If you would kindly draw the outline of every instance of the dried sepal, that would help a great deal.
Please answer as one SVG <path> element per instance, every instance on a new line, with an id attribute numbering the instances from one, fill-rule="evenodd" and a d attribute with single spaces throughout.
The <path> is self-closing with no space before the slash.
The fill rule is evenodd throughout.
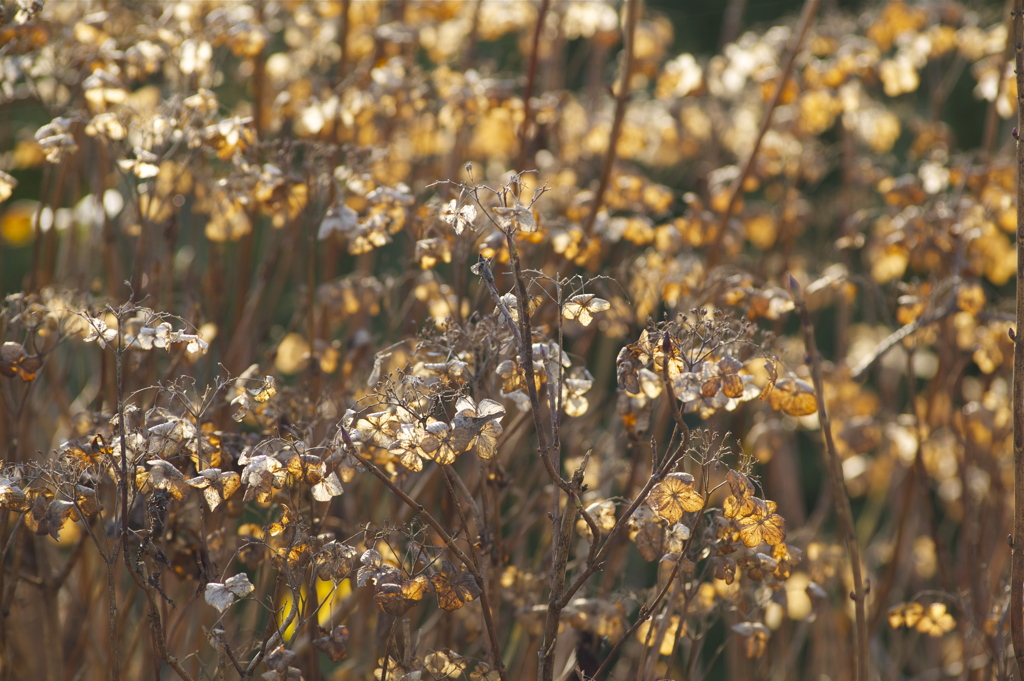
<path id="1" fill-rule="evenodd" d="M 727 475 L 727 480 L 731 493 L 723 502 L 723 513 L 728 518 L 739 518 L 752 514 L 755 504 L 753 498 L 755 490 L 748 477 L 736 470 L 730 469 Z"/>
<path id="2" fill-rule="evenodd" d="M 473 576 L 468 572 L 459 570 L 450 562 L 441 560 L 440 570 L 432 576 L 430 580 L 434 588 L 439 605 L 442 609 L 450 611 L 460 609 L 466 602 L 471 601 L 480 595 L 480 590 Z"/>
<path id="3" fill-rule="evenodd" d="M 18 484 L 19 480 L 17 477 L 4 477 L 0 479 L 0 508 L 16 512 L 24 512 L 30 508 L 27 496 L 23 490 Z"/>
<path id="4" fill-rule="evenodd" d="M 18 180 L 6 172 L 0 171 L 0 202 L 6 201 L 12 195 L 14 190 L 18 185 Z"/>
<path id="5" fill-rule="evenodd" d="M 776 502 L 753 498 L 753 509 L 751 513 L 743 517 L 738 518 L 740 529 L 740 539 L 747 547 L 754 547 L 762 543 L 776 545 L 783 542 L 785 538 L 785 526 L 784 519 L 776 511 Z"/>
<path id="6" fill-rule="evenodd" d="M 152 426 L 148 429 L 148 453 L 162 459 L 171 459 L 187 447 L 194 447 L 198 432 L 194 423 L 188 418 L 172 417 L 163 423 Z"/>
<path id="7" fill-rule="evenodd" d="M 38 355 L 29 355 L 22 344 L 15 342 L 9 341 L 0 346 L 0 375 L 11 377 L 17 376 L 24 382 L 30 382 L 36 378 L 36 374 L 42 366 L 42 358 Z"/>
<path id="8" fill-rule="evenodd" d="M 239 573 L 228 579 L 223 583 L 211 582 L 206 585 L 204 596 L 206 602 L 216 608 L 222 613 L 238 598 L 245 597 L 255 589 L 245 573 Z"/>
<path id="9" fill-rule="evenodd" d="M 449 465 L 455 462 L 458 452 L 455 448 L 452 427 L 448 423 L 441 421 L 434 421 L 426 425 L 426 434 L 420 443 L 420 447 L 425 457 L 440 465 Z"/>
<path id="10" fill-rule="evenodd" d="M 358 563 L 360 555 L 356 549 L 343 543 L 335 541 L 330 541 L 322 546 L 315 556 L 317 574 L 318 578 L 324 581 L 332 581 L 336 583 L 347 577 Z"/>
<path id="11" fill-rule="evenodd" d="M 176 499 L 181 500 L 188 494 L 189 485 L 183 474 L 175 467 L 167 461 L 160 459 L 147 461 L 150 466 L 148 473 L 148 481 L 152 488 L 166 491 Z"/>
<path id="12" fill-rule="evenodd" d="M 382 411 L 369 414 L 357 421 L 355 426 L 360 438 L 363 442 L 371 443 L 379 447 L 387 448 L 393 443 L 398 424 L 397 420 L 390 411 Z"/>
<path id="13" fill-rule="evenodd" d="M 765 653 L 770 635 L 770 630 L 763 624 L 759 622 L 742 622 L 731 627 L 732 631 L 744 638 L 743 647 L 744 653 L 748 658 L 755 659 L 760 658 Z"/>
<path id="14" fill-rule="evenodd" d="M 394 581 L 395 575 L 401 578 L 400 571 L 395 567 L 385 562 L 380 553 L 373 549 L 367 549 L 360 558 L 360 567 L 357 574 L 357 586 L 362 587 L 372 583 L 375 584 L 380 581 Z"/>
<path id="15" fill-rule="evenodd" d="M 67 156 L 77 151 L 78 147 L 71 132 L 72 122 L 71 118 L 59 117 L 54 119 L 49 123 L 39 128 L 34 135 L 36 141 L 44 152 L 46 161 L 52 164 L 57 164 L 63 162 Z"/>
<path id="16" fill-rule="evenodd" d="M 497 217 L 500 228 L 505 232 L 510 234 L 518 232 L 528 233 L 537 232 L 538 226 L 531 209 L 517 202 L 512 206 L 499 206 L 492 209 L 492 211 Z"/>
<path id="17" fill-rule="evenodd" d="M 778 380 L 769 396 L 769 402 L 774 409 L 782 411 L 791 416 L 807 416 L 815 413 L 817 409 L 813 386 L 803 380 L 790 378 L 784 378 Z"/>
<path id="18" fill-rule="evenodd" d="M 246 502 L 256 500 L 258 504 L 268 502 L 275 490 L 283 488 L 287 475 L 287 471 L 276 458 L 266 455 L 258 455 L 250 458 L 242 458 L 239 462 L 244 465 L 241 477 L 242 484 L 246 485 L 246 490 L 243 500 Z"/>
<path id="19" fill-rule="evenodd" d="M 419 239 L 416 243 L 414 257 L 419 264 L 420 268 L 425 270 L 433 267 L 440 262 L 446 263 L 450 263 L 452 259 L 451 247 L 447 239 L 434 237 L 436 238 Z"/>
<path id="20" fill-rule="evenodd" d="M 608 532 L 616 525 L 616 519 L 615 515 L 616 505 L 614 500 L 610 499 L 594 503 L 585 508 L 600 531 L 604 532 Z M 587 522 L 581 517 L 576 523 L 576 530 L 578 534 L 589 541 L 593 541 L 593 532 Z"/>
<path id="21" fill-rule="evenodd" d="M 469 673 L 469 679 L 472 681 L 500 681 L 501 676 L 497 670 L 491 669 L 489 665 L 483 662 L 478 662 Z"/>
<path id="22" fill-rule="evenodd" d="M 320 636 L 312 640 L 313 647 L 326 655 L 333 663 L 339 663 L 346 659 L 348 654 L 347 648 L 347 644 L 349 637 L 349 631 L 347 627 L 343 625 L 333 627 L 330 631 L 318 627 Z"/>
<path id="23" fill-rule="evenodd" d="M 505 416 L 505 407 L 496 401 L 488 399 L 481 400 L 479 405 L 470 397 L 461 397 L 456 404 L 456 415 L 452 422 L 452 448 L 457 452 L 463 452 L 475 449 L 478 455 L 485 460 L 493 458 L 496 452 L 497 439 L 503 431 L 500 421 Z"/>
<path id="24" fill-rule="evenodd" d="M 92 516 L 104 509 L 97 496 L 97 492 L 94 488 L 79 484 L 75 486 L 74 490 L 75 504 L 78 511 L 79 515 Z"/>
<path id="25" fill-rule="evenodd" d="M 477 210 L 474 204 L 466 204 L 460 205 L 456 199 L 452 199 L 445 206 L 441 213 L 441 219 L 452 227 L 457 235 L 461 235 L 466 228 L 471 228 L 477 216 Z"/>
<path id="26" fill-rule="evenodd" d="M 687 473 L 679 472 L 669 474 L 651 490 L 648 503 L 659 515 L 670 523 L 676 523 L 682 516 L 684 512 L 695 512 L 701 510 L 704 506 L 704 498 L 694 487 L 694 477 Z"/>
<path id="27" fill-rule="evenodd" d="M 616 361 L 616 368 L 618 389 L 631 394 L 639 394 L 641 389 L 640 386 L 638 370 L 640 367 L 641 363 L 636 353 L 630 346 L 625 346 L 619 352 Z"/>
<path id="28" fill-rule="evenodd" d="M 431 673 L 436 679 L 452 679 L 462 676 L 463 672 L 468 668 L 468 660 L 448 649 L 443 649 L 426 654 L 424 658 L 424 665 L 427 671 Z"/>
<path id="29" fill-rule="evenodd" d="M 263 378 L 263 383 L 260 387 L 248 389 L 248 393 L 252 396 L 253 402 L 262 403 L 267 401 L 276 394 L 276 382 L 273 376 L 268 375 Z"/>
<path id="30" fill-rule="evenodd" d="M 379 607 L 386 613 L 396 616 L 401 616 L 422 599 L 432 588 L 431 583 L 425 575 L 420 575 L 410 579 L 403 579 L 400 572 L 396 570 L 379 577 L 376 581 L 374 598 Z"/>
<path id="31" fill-rule="evenodd" d="M 597 297 L 593 294 L 581 294 L 570 297 L 563 305 L 562 315 L 565 319 L 578 321 L 583 326 L 589 326 L 593 320 L 593 315 L 610 309 L 610 303 L 606 300 Z"/>
<path id="32" fill-rule="evenodd" d="M 344 491 L 340 480 L 336 472 L 331 471 L 318 483 L 311 487 L 311 494 L 316 501 L 323 502 L 329 502 L 333 497 L 340 496 Z"/>
<path id="33" fill-rule="evenodd" d="M 657 647 L 659 655 L 672 655 L 678 642 L 681 637 L 686 635 L 688 627 L 679 615 L 672 615 L 664 627 L 664 633 L 660 641 L 656 641 L 656 633 L 661 630 L 664 619 L 663 614 L 646 621 L 637 629 L 636 640 L 648 647 Z"/>
<path id="34" fill-rule="evenodd" d="M 24 516 L 27 527 L 39 535 L 48 535 L 59 542 L 59 534 L 64 525 L 75 513 L 75 504 L 69 501 L 54 499 L 47 494 L 39 494 L 33 498 L 29 512 Z"/>
<path id="35" fill-rule="evenodd" d="M 594 378 L 584 366 L 571 367 L 568 375 L 564 377 L 562 385 L 562 406 L 567 416 L 574 417 L 583 416 L 589 408 L 589 401 L 584 395 L 593 387 Z"/>
<path id="36" fill-rule="evenodd" d="M 204 498 L 211 511 L 215 510 L 220 504 L 231 496 L 241 486 L 241 477 L 235 471 L 223 471 L 217 468 L 210 468 L 199 471 L 199 476 L 186 480 L 189 485 L 203 491 Z"/>
<path id="37" fill-rule="evenodd" d="M 633 539 L 642 557 L 648 562 L 657 560 L 666 553 L 666 549 L 665 545 L 666 535 L 665 527 L 659 522 L 651 522 L 642 526 Z"/>

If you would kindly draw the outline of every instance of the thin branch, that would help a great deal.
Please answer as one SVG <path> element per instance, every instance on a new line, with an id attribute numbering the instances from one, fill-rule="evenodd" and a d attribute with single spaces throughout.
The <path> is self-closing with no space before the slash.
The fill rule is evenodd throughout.
<path id="1" fill-rule="evenodd" d="M 773 95 L 764 114 L 753 145 L 740 172 L 729 187 L 729 199 L 725 209 L 720 215 L 715 235 L 709 251 L 706 269 L 708 272 L 720 262 L 722 244 L 728 223 L 732 216 L 743 185 L 751 171 L 764 137 L 771 125 L 773 115 L 781 99 L 785 85 L 793 70 L 794 65 L 812 21 L 816 15 L 820 4 L 820 0 L 805 0 L 797 29 L 788 46 L 786 58 L 775 83 Z"/>
<path id="2" fill-rule="evenodd" d="M 850 596 L 854 602 L 855 624 L 854 678 L 858 681 L 865 681 L 867 677 L 868 653 L 868 634 L 865 608 L 866 592 L 861 569 L 861 560 L 851 505 L 843 474 L 841 461 L 837 452 L 824 399 L 824 390 L 821 366 L 821 357 L 818 351 L 814 335 L 814 327 L 801 291 L 796 281 L 790 277 L 790 289 L 800 314 L 808 362 L 811 372 L 819 421 L 824 440 L 824 458 L 840 528 L 847 549 L 853 581 L 853 592 Z"/>
<path id="3" fill-rule="evenodd" d="M 550 6 L 550 0 L 542 0 L 539 8 L 532 38 L 531 52 L 523 98 L 523 121 L 520 127 L 520 146 L 516 169 L 521 170 L 525 168 L 530 144 L 532 140 L 533 114 L 531 103 L 535 87 L 539 57 L 541 37 L 544 25 Z"/>
<path id="4" fill-rule="evenodd" d="M 603 198 L 609 184 L 612 170 L 617 154 L 616 150 L 630 96 L 630 86 L 635 60 L 635 35 L 640 11 L 639 0 L 627 0 L 626 13 L 626 24 L 624 32 L 624 54 L 619 86 L 616 96 L 616 105 L 599 183 L 593 198 L 590 211 L 582 229 L 587 236 L 592 235 L 597 216 L 603 204 Z"/>
<path id="5" fill-rule="evenodd" d="M 957 311 L 956 296 L 954 295 L 940 308 L 928 314 L 921 316 L 893 332 L 879 343 L 851 372 L 851 379 L 860 381 L 884 355 L 903 340 L 917 331 L 940 321 Z"/>

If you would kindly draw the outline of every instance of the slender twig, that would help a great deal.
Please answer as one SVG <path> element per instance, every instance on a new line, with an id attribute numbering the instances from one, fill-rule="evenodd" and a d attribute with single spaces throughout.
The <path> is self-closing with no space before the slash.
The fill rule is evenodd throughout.
<path id="1" fill-rule="evenodd" d="M 1003 52 L 996 58 L 996 66 L 998 75 L 996 93 L 987 108 L 986 112 L 981 145 L 982 152 L 986 158 L 993 154 L 996 134 L 1000 127 L 1000 117 L 997 109 L 1000 98 L 1004 95 L 1006 86 L 1004 77 L 1006 66 L 1014 49 L 1015 41 L 1014 21 L 1015 17 L 1013 10 L 1015 0 L 1006 0 L 1004 10 L 1007 14 L 1007 36 Z"/>
<path id="2" fill-rule="evenodd" d="M 850 595 L 854 602 L 855 622 L 854 678 L 858 681 L 867 680 L 868 650 L 867 640 L 868 636 L 865 607 L 866 593 L 861 568 L 861 559 L 851 505 L 843 474 L 841 461 L 837 452 L 824 399 L 824 389 L 821 366 L 821 357 L 817 349 L 812 321 L 798 283 L 791 277 L 790 288 L 800 314 L 808 362 L 811 372 L 819 421 L 824 440 L 824 458 L 840 528 L 847 549 L 853 581 L 853 591 Z"/>
<path id="3" fill-rule="evenodd" d="M 597 216 L 603 205 L 603 198 L 610 181 L 612 169 L 615 162 L 617 146 L 630 96 L 630 86 L 635 60 L 635 51 L 634 47 L 636 28 L 640 11 L 639 0 L 627 0 L 626 10 L 627 14 L 624 36 L 623 61 L 613 120 L 598 187 L 592 199 L 591 208 L 583 227 L 584 234 L 592 235 Z"/>
<path id="4" fill-rule="evenodd" d="M 816 15 L 820 4 L 820 0 L 805 0 L 797 30 L 793 35 L 787 49 L 787 55 L 775 83 L 773 95 L 764 113 L 753 145 L 739 173 L 729 187 L 728 200 L 725 210 L 720 214 L 714 239 L 709 250 L 706 270 L 709 271 L 719 263 L 722 245 L 729 221 L 734 211 L 744 183 L 752 169 L 764 137 L 771 125 L 774 112 L 778 106 L 787 82 L 793 70 L 794 64 L 813 19 Z"/>
<path id="5" fill-rule="evenodd" d="M 1012 412 L 1014 436 L 1014 519 L 1011 552 L 1011 595 L 1009 607 L 1011 624 L 1011 638 L 1018 669 L 1018 675 L 1024 678 L 1024 345 L 1017 336 L 1024 323 L 1024 248 L 1017 248 L 1016 293 L 1016 323 L 1010 334 L 1014 344 L 1012 387 Z M 1018 95 L 1018 111 L 1016 132 L 1017 188 L 1017 244 L 1024 244 L 1024 152 L 1020 140 L 1020 132 L 1024 127 L 1024 111 Z M 1013 18 L 1016 78 L 1018 92 L 1024 92 L 1024 0 L 1015 0 Z"/>
<path id="6" fill-rule="evenodd" d="M 954 295 L 943 305 L 932 312 L 921 316 L 893 332 L 879 343 L 858 365 L 851 370 L 851 379 L 860 381 L 884 355 L 903 340 L 917 331 L 940 321 L 957 311 L 956 296 Z"/>
<path id="7" fill-rule="evenodd" d="M 530 145 L 532 140 L 533 114 L 531 103 L 535 88 L 540 48 L 541 37 L 550 5 L 550 0 L 542 0 L 539 8 L 532 38 L 532 44 L 526 82 L 523 97 L 523 121 L 520 127 L 520 146 L 516 169 L 521 170 L 525 167 Z"/>
<path id="8" fill-rule="evenodd" d="M 719 41 L 719 50 L 724 51 L 725 46 L 735 40 L 739 33 L 747 6 L 747 0 L 729 0 L 724 15 Z"/>
<path id="9" fill-rule="evenodd" d="M 342 0 L 339 16 L 338 35 L 338 40 L 340 48 L 340 54 L 338 68 L 338 78 L 339 82 L 346 78 L 348 69 L 348 56 L 349 50 L 348 41 L 350 21 L 350 12 L 351 0 Z"/>

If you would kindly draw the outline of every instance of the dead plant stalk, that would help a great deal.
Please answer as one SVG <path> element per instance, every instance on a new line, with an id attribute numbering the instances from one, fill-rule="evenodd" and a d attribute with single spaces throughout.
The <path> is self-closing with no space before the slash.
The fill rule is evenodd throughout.
<path id="1" fill-rule="evenodd" d="M 824 398 L 824 384 L 822 376 L 822 359 L 817 348 L 814 333 L 814 326 L 798 283 L 790 277 L 790 285 L 801 319 L 808 365 L 811 371 L 818 416 L 824 442 L 823 454 L 834 501 L 841 534 L 846 545 L 853 583 L 853 592 L 849 595 L 854 602 L 855 620 L 854 679 L 863 681 L 867 679 L 868 658 L 866 604 L 866 592 L 861 569 L 861 560 L 851 505 L 843 474 L 841 461 L 837 452 Z"/>
<path id="2" fill-rule="evenodd" d="M 1011 538 L 1011 596 L 1009 605 L 1012 643 L 1019 675 L 1024 677 L 1024 346 L 1017 337 L 1018 330 L 1024 327 L 1024 296 L 1021 291 L 1024 286 L 1024 250 L 1020 247 L 1024 240 L 1024 150 L 1021 146 L 1020 132 L 1024 127 L 1024 110 L 1020 105 L 1020 95 L 1018 94 L 1017 125 L 1015 129 L 1017 173 L 1017 225 L 1016 320 L 1015 327 L 1009 330 L 1014 344 L 1012 388 L 1012 409 L 1014 452 L 1014 507 L 1013 534 Z M 1013 27 L 1017 92 L 1024 92 L 1024 0 L 1014 0 Z"/>

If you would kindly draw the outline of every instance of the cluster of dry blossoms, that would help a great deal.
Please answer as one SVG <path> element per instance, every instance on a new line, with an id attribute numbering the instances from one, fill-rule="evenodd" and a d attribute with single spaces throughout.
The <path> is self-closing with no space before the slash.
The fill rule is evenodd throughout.
<path id="1" fill-rule="evenodd" d="M 804 32 L 786 25 L 745 33 L 714 55 L 675 54 L 672 20 L 636 0 L 188 1 L 159 3 L 15 0 L 0 27 L 0 231 L 3 268 L 21 278 L 0 309 L 0 440 L 7 446 L 0 478 L 0 666 L 8 677 L 129 676 L 418 679 L 578 678 L 733 675 L 793 669 L 835 674 L 839 658 L 911 675 L 1006 672 L 1006 536 L 1012 489 L 1008 318 L 1015 269 L 1016 181 L 1008 123 L 1017 99 L 1007 24 L 963 6 L 885 2 L 859 17 L 822 15 Z M 853 497 L 857 536 L 831 520 Z M 949 111 L 960 100 L 977 103 L 968 131 Z"/>

